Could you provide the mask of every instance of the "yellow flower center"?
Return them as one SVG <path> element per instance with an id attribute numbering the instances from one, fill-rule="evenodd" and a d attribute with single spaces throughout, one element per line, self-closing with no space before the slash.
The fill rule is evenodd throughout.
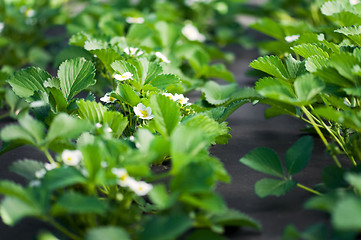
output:
<path id="1" fill-rule="evenodd" d="M 67 157 L 66 160 L 69 162 L 72 160 L 71 157 Z"/>
<path id="2" fill-rule="evenodd" d="M 148 116 L 148 112 L 146 110 L 142 110 L 140 111 L 143 116 L 143 117 L 147 117 Z"/>
<path id="3" fill-rule="evenodd" d="M 128 176 L 129 175 L 125 174 L 121 176 L 120 179 L 121 181 L 125 181 Z"/>
<path id="4" fill-rule="evenodd" d="M 108 101 L 109 100 L 110 101 L 114 101 L 116 99 L 113 97 L 109 97 Z"/>

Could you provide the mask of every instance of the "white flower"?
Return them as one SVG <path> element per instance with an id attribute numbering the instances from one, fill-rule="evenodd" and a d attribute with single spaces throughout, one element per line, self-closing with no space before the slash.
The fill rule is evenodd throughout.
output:
<path id="1" fill-rule="evenodd" d="M 79 164 L 83 157 L 81 152 L 78 150 L 64 150 L 62 153 L 62 159 L 65 164 L 71 166 L 77 166 Z"/>
<path id="2" fill-rule="evenodd" d="M 95 126 L 97 127 L 95 128 L 101 128 L 102 126 L 102 124 L 98 122 L 98 124 L 97 122 Z"/>
<path id="3" fill-rule="evenodd" d="M 349 0 L 349 1 L 351 5 L 355 5 L 360 3 L 360 0 Z"/>
<path id="4" fill-rule="evenodd" d="M 133 142 L 135 141 L 135 137 L 134 136 L 130 136 L 129 139 L 132 143 Z"/>
<path id="5" fill-rule="evenodd" d="M 113 78 L 114 78 L 119 81 L 122 81 L 130 79 L 133 77 L 133 74 L 129 72 L 126 72 L 122 74 L 113 74 Z"/>
<path id="6" fill-rule="evenodd" d="M 0 22 L 0 34 L 2 32 L 5 27 L 5 23 L 4 22 Z"/>
<path id="7" fill-rule="evenodd" d="M 127 17 L 126 20 L 127 23 L 132 24 L 140 24 L 144 23 L 144 18 L 140 17 Z"/>
<path id="8" fill-rule="evenodd" d="M 29 18 L 30 18 L 35 16 L 35 10 L 31 9 L 27 9 L 25 12 L 25 16 Z"/>
<path id="9" fill-rule="evenodd" d="M 152 189 L 153 187 L 152 185 L 147 183 L 143 181 L 137 181 L 133 179 L 130 179 L 128 182 L 128 187 L 135 193 L 139 196 L 143 196 L 148 194 Z"/>
<path id="10" fill-rule="evenodd" d="M 103 168 L 107 168 L 109 166 L 107 162 L 105 161 L 101 161 L 101 167 Z"/>
<path id="11" fill-rule="evenodd" d="M 130 56 L 134 56 L 136 57 L 141 55 L 142 53 L 143 55 L 143 51 L 142 51 L 138 48 L 130 47 L 126 47 L 128 48 L 124 48 L 123 51 Z"/>
<path id="12" fill-rule="evenodd" d="M 181 94 L 175 94 L 174 99 L 174 101 L 176 101 L 183 105 L 188 103 L 189 100 L 190 99 L 183 96 L 185 95 Z"/>
<path id="13" fill-rule="evenodd" d="M 47 171 L 49 171 L 58 167 L 58 163 L 54 162 L 52 163 L 45 163 L 44 166 Z"/>
<path id="14" fill-rule="evenodd" d="M 140 103 L 135 107 L 133 108 L 134 112 L 139 118 L 144 119 L 150 120 L 151 119 L 155 116 L 151 114 L 152 111 L 150 107 L 146 107 L 141 103 Z"/>
<path id="15" fill-rule="evenodd" d="M 118 184 L 123 187 L 127 187 L 129 183 L 130 179 L 131 181 L 132 179 L 129 175 L 126 169 L 122 168 L 114 168 L 111 170 L 114 175 L 117 176 L 118 180 Z"/>
<path id="16" fill-rule="evenodd" d="M 156 52 L 155 55 L 164 62 L 166 63 L 170 63 L 170 61 L 165 55 L 160 52 Z"/>
<path id="17" fill-rule="evenodd" d="M 170 93 L 163 93 L 161 94 L 171 99 L 172 100 L 174 100 L 174 95 Z"/>
<path id="18" fill-rule="evenodd" d="M 287 42 L 293 42 L 297 40 L 300 36 L 301 35 L 293 35 L 289 36 L 286 36 L 285 39 Z"/>
<path id="19" fill-rule="evenodd" d="M 200 33 L 196 27 L 191 24 L 186 24 L 182 29 L 182 33 L 185 37 L 191 41 L 195 41 L 204 42 L 206 39 L 204 35 Z"/>
<path id="20" fill-rule="evenodd" d="M 100 101 L 107 103 L 114 103 L 117 99 L 113 97 L 110 96 L 110 93 L 106 93 L 104 97 L 100 98 Z"/>
<path id="21" fill-rule="evenodd" d="M 35 177 L 39 179 L 43 178 L 44 177 L 46 173 L 46 169 L 42 168 L 44 169 L 41 169 L 35 172 Z"/>
<path id="22" fill-rule="evenodd" d="M 326 40 L 325 39 L 325 38 L 324 34 L 320 33 L 322 34 L 317 35 L 317 39 L 320 41 Z"/>

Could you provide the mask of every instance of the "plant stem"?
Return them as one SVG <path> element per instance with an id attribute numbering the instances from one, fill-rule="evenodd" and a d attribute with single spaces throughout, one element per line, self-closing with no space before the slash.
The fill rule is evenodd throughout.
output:
<path id="1" fill-rule="evenodd" d="M 43 152 L 46 156 L 49 162 L 53 164 L 54 162 L 55 164 L 55 161 L 49 152 L 48 149 L 42 149 Z"/>
<path id="2" fill-rule="evenodd" d="M 298 187 L 310 192 L 317 195 L 321 196 L 322 194 L 319 192 L 315 190 L 310 188 L 298 183 L 297 186 Z"/>
<path id="3" fill-rule="evenodd" d="M 82 240 L 82 238 L 78 236 L 71 232 L 61 225 L 54 220 L 50 218 L 48 218 L 44 219 L 48 222 L 61 232 L 68 237 L 74 240 Z"/>
<path id="4" fill-rule="evenodd" d="M 303 106 L 301 108 L 304 113 L 305 113 L 307 117 L 310 121 L 313 126 L 320 137 L 324 144 L 328 150 L 331 150 L 329 145 L 325 137 L 315 122 L 311 113 Z M 333 159 L 337 166 L 341 168 L 342 166 L 338 160 L 336 156 L 331 153 L 331 155 Z"/>

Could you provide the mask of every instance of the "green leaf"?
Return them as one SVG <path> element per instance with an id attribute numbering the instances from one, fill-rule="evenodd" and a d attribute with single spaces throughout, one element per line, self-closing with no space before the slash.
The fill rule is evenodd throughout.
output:
<path id="1" fill-rule="evenodd" d="M 41 216 L 42 213 L 40 209 L 29 204 L 23 201 L 18 198 L 12 197 L 5 197 L 0 206 L 0 214 L 3 222 L 11 226 L 13 226 L 20 220 L 26 217 L 37 217 Z"/>
<path id="2" fill-rule="evenodd" d="M 58 76 L 60 83 L 61 90 L 64 96 L 68 101 L 78 93 L 83 90 L 92 85 L 96 82 L 94 78 L 95 74 L 95 67 L 91 62 L 87 61 L 83 58 L 78 58 L 74 59 L 71 59 L 64 62 L 60 65 L 58 72 Z"/>
<path id="3" fill-rule="evenodd" d="M 107 70 L 111 75 L 115 72 L 114 71 L 112 67 L 112 63 L 116 61 L 121 59 L 121 55 L 113 49 L 111 48 L 107 48 L 105 49 L 98 49 L 90 51 L 95 55 L 97 56 L 97 57 L 103 64 Z"/>
<path id="4" fill-rule="evenodd" d="M 317 72 L 317 70 L 327 68 L 329 65 L 329 59 L 323 56 L 317 55 L 313 55 L 315 56 L 312 56 L 307 59 L 306 60 L 306 64 L 305 64 L 307 71 L 312 72 L 310 73 Z"/>
<path id="5" fill-rule="evenodd" d="M 111 94 L 112 97 L 114 97 L 120 101 L 128 104 L 132 107 L 136 106 L 137 104 L 141 102 L 141 100 L 140 98 L 131 86 L 127 84 L 119 84 L 115 92 L 115 94 Z"/>
<path id="6" fill-rule="evenodd" d="M 314 76 L 310 74 L 306 74 L 299 77 L 298 77 L 294 83 L 294 86 L 298 101 L 299 101 L 298 105 L 305 105 L 311 103 L 314 97 L 315 98 L 325 87 L 325 85 L 323 81 Z"/>
<path id="7" fill-rule="evenodd" d="M 72 167 L 67 167 L 69 168 L 57 168 L 47 172 L 43 179 L 43 184 L 47 189 L 52 190 L 58 189 L 77 184 L 86 182 L 85 178 L 79 171 Z"/>
<path id="8" fill-rule="evenodd" d="M 37 144 L 39 144 L 43 141 L 45 133 L 44 134 L 45 128 L 43 124 L 43 123 L 37 120 L 36 120 L 29 115 L 27 114 L 26 114 L 18 118 L 19 123 L 24 129 L 26 131 L 31 134 L 32 137 Z"/>
<path id="9" fill-rule="evenodd" d="M 212 64 L 214 65 L 209 65 L 207 68 L 207 70 L 204 75 L 205 77 L 210 78 L 219 78 L 225 80 L 229 82 L 235 82 L 234 76 L 233 76 L 232 72 L 228 71 L 224 64 Z"/>
<path id="10" fill-rule="evenodd" d="M 299 61 L 293 58 L 291 54 L 287 57 L 285 64 L 286 62 L 287 71 L 289 72 L 290 78 L 294 78 L 293 79 L 302 74 L 305 70 L 305 62 L 303 61 Z"/>
<path id="11" fill-rule="evenodd" d="M 140 233 L 139 240 L 162 240 L 175 239 L 180 236 L 185 232 L 192 227 L 192 220 L 188 217 L 184 215 L 176 214 L 170 214 L 172 215 L 163 216 L 155 215 L 147 217 L 144 224 L 144 230 Z"/>
<path id="12" fill-rule="evenodd" d="M 33 203 L 29 193 L 20 185 L 13 182 L 9 180 L 0 180 L 0 193 L 3 195 L 8 196 L 19 199 L 20 200 L 23 202 L 31 205 Z"/>
<path id="13" fill-rule="evenodd" d="M 329 58 L 329 54 L 319 47 L 314 44 L 306 43 L 308 44 L 303 44 L 295 46 L 291 48 L 294 52 L 301 56 L 305 58 L 308 58 L 314 56 L 320 56 L 325 58 Z"/>
<path id="14" fill-rule="evenodd" d="M 262 18 L 255 23 L 250 25 L 250 27 L 265 34 L 273 37 L 279 40 L 284 40 L 284 38 L 285 34 L 280 24 L 274 21 L 269 18 Z"/>
<path id="15" fill-rule="evenodd" d="M 83 195 L 79 193 L 70 191 L 72 192 L 66 192 L 60 196 L 58 200 L 52 210 L 53 214 L 61 213 L 65 212 L 71 214 L 75 213 L 78 214 L 105 214 L 108 208 L 107 202 L 104 201 L 94 196 L 89 196 Z"/>
<path id="16" fill-rule="evenodd" d="M 26 144 L 35 145 L 36 147 L 36 142 L 35 140 L 30 133 L 20 126 L 18 125 L 11 124 L 6 126 L 2 129 L 0 134 L 1 138 L 4 142 L 10 142 L 15 141 L 20 144 Z"/>
<path id="17" fill-rule="evenodd" d="M 182 122 L 187 127 L 200 129 L 210 138 L 208 139 L 213 139 L 218 136 L 221 135 L 226 134 L 228 133 L 230 129 L 225 125 L 220 124 L 206 115 L 202 114 L 197 114 L 188 119 Z"/>
<path id="18" fill-rule="evenodd" d="M 178 26 L 178 25 L 162 21 L 158 21 L 155 25 L 155 28 L 161 41 L 163 47 L 168 49 L 172 49 L 178 39 L 180 34 L 180 30 Z"/>
<path id="19" fill-rule="evenodd" d="M 139 82 L 141 86 L 148 83 L 152 80 L 163 71 L 161 65 L 156 62 L 151 62 L 146 59 L 147 58 L 142 57 L 137 60 L 133 60 L 133 64 L 136 66 L 139 78 Z"/>
<path id="20" fill-rule="evenodd" d="M 158 207 L 156 208 L 162 209 L 160 210 L 166 209 L 172 206 L 176 200 L 176 198 L 174 197 L 170 197 L 165 186 L 163 185 L 157 185 L 153 187 L 152 191 L 148 194 L 151 201 L 153 203 Z"/>
<path id="21" fill-rule="evenodd" d="M 126 36 L 126 39 L 129 46 L 141 46 L 144 41 L 153 34 L 153 30 L 148 26 L 144 24 L 132 24 Z"/>
<path id="22" fill-rule="evenodd" d="M 159 74 L 149 82 L 150 86 L 151 84 L 152 86 L 162 90 L 166 89 L 168 86 L 179 83 L 180 82 L 180 78 L 177 76 L 173 74 Z"/>
<path id="23" fill-rule="evenodd" d="M 263 147 L 258 147 L 260 148 L 256 148 L 248 153 L 243 157 L 240 160 L 240 162 L 253 169 L 270 175 L 283 178 L 284 176 L 283 170 L 281 164 L 281 163 L 277 155 L 272 149 Z"/>
<path id="24" fill-rule="evenodd" d="M 361 175 L 359 174 L 351 173 L 347 173 L 346 175 L 345 173 L 345 178 L 347 182 L 348 182 L 354 187 L 358 190 L 356 191 L 361 191 Z"/>
<path id="25" fill-rule="evenodd" d="M 47 79 L 51 78 L 51 75 L 45 71 L 40 69 L 40 68 L 31 67 L 29 68 L 23 69 L 16 72 L 15 73 L 8 81 L 17 96 L 27 98 L 31 96 L 36 92 L 40 92 L 47 93 L 47 89 L 43 86 L 43 84 Z"/>
<path id="26" fill-rule="evenodd" d="M 250 63 L 250 66 L 255 69 L 260 70 L 269 74 L 274 77 L 286 80 L 290 78 L 289 74 L 287 70 L 279 57 L 271 55 L 272 56 L 268 56 L 260 57 Z"/>
<path id="27" fill-rule="evenodd" d="M 101 240 L 105 239 L 110 240 L 129 240 L 131 239 L 127 232 L 122 228 L 114 226 L 102 226 L 104 227 L 99 227 L 88 230 L 86 234 L 85 240 Z"/>
<path id="28" fill-rule="evenodd" d="M 33 160 L 27 159 L 23 159 L 25 160 L 20 160 L 12 163 L 10 167 L 9 168 L 10 171 L 14 172 L 28 180 L 32 180 L 36 178 L 35 176 L 35 172 L 40 171 L 38 170 L 44 169 L 44 164 L 41 162 Z"/>
<path id="29" fill-rule="evenodd" d="M 205 162 L 192 162 L 185 166 L 180 172 L 175 175 L 171 181 L 170 186 L 172 192 L 179 192 L 183 194 L 188 193 L 194 194 L 203 193 L 207 193 L 213 189 L 215 183 L 214 176 L 214 171 L 212 167 L 209 163 Z"/>
<path id="30" fill-rule="evenodd" d="M 220 105 L 225 103 L 229 100 L 231 99 L 233 93 L 234 94 L 238 88 L 237 84 L 235 83 L 224 85 L 220 85 L 217 83 L 213 81 L 209 81 L 203 86 L 201 90 L 204 94 L 207 101 L 211 104 L 216 105 Z"/>
<path id="31" fill-rule="evenodd" d="M 171 138 L 171 147 L 172 165 L 172 169 L 171 171 L 175 174 L 179 172 L 185 166 L 190 162 L 202 151 L 208 146 L 210 145 L 210 141 L 203 133 L 200 129 L 183 126 L 178 126 L 173 132 Z"/>
<path id="32" fill-rule="evenodd" d="M 361 63 L 359 59 L 351 53 L 345 52 L 341 52 L 338 54 L 334 54 L 330 59 L 330 64 L 335 68 L 336 68 L 340 75 L 350 80 L 354 83 L 359 83 L 359 78 L 358 76 L 354 74 L 353 70 L 355 65 L 360 65 Z"/>
<path id="33" fill-rule="evenodd" d="M 83 132 L 91 130 L 93 127 L 88 121 L 77 119 L 68 115 L 64 113 L 61 113 L 55 117 L 52 122 L 45 140 L 49 143 L 58 139 L 74 139 L 78 137 Z"/>
<path id="34" fill-rule="evenodd" d="M 297 102 L 296 96 L 291 87 L 283 82 L 277 79 L 273 78 L 261 78 L 256 84 L 255 89 L 258 93 L 267 98 L 278 101 L 293 105 Z"/>
<path id="35" fill-rule="evenodd" d="M 306 167 L 310 159 L 312 151 L 313 145 L 313 140 L 311 136 L 305 136 L 301 138 L 297 141 L 297 142 L 293 144 L 291 148 L 288 149 L 285 155 L 285 158 L 286 168 L 289 175 L 293 175 L 299 172 Z"/>
<path id="36" fill-rule="evenodd" d="M 156 130 L 164 136 L 170 136 L 175 128 L 181 120 L 180 111 L 177 103 L 165 96 L 161 95 L 152 95 L 150 99 L 150 104 L 154 118 Z"/>
<path id="37" fill-rule="evenodd" d="M 111 66 L 115 72 L 120 73 L 118 74 L 123 74 L 127 72 L 130 72 L 135 80 L 139 82 L 139 78 L 138 73 L 136 67 L 132 64 L 128 62 L 121 60 L 117 60 L 111 64 Z"/>
<path id="38" fill-rule="evenodd" d="M 332 212 L 332 222 L 336 229 L 344 231 L 360 231 L 361 227 L 361 204 L 360 199 L 353 196 L 347 196 L 340 200 L 336 205 Z"/>
<path id="39" fill-rule="evenodd" d="M 347 184 L 344 179 L 344 175 L 346 171 L 345 169 L 337 167 L 337 166 L 330 165 L 325 167 L 322 170 L 322 182 L 329 188 L 336 189 L 338 188 L 347 186 Z"/>
<path id="40" fill-rule="evenodd" d="M 107 112 L 107 108 L 104 106 L 99 102 L 98 103 L 94 101 L 84 101 L 82 98 L 78 103 L 77 101 L 78 109 L 78 113 L 80 118 L 89 120 L 91 122 L 95 124 L 96 123 L 102 123 L 103 121 L 103 117 L 105 112 Z"/>
<path id="41" fill-rule="evenodd" d="M 211 213 L 221 213 L 225 211 L 226 207 L 225 203 L 221 197 L 217 193 L 213 192 L 208 192 L 210 193 L 206 193 L 194 195 L 186 194 L 181 196 L 179 201 L 181 201 L 193 206 L 207 211 Z"/>
<path id="42" fill-rule="evenodd" d="M 273 179 L 267 178 L 265 178 L 260 180 L 255 184 L 255 193 L 261 198 L 269 196 L 276 196 L 278 197 L 285 194 L 295 187 L 298 183 L 293 180 L 287 180 L 289 181 Z"/>
<path id="43" fill-rule="evenodd" d="M 344 27 L 336 30 L 334 31 L 345 35 L 353 41 L 358 45 L 361 46 L 361 27 L 360 25 L 358 26 L 352 26 Z"/>
<path id="44" fill-rule="evenodd" d="M 226 226 L 232 226 L 249 227 L 257 230 L 261 230 L 262 228 L 260 224 L 259 223 L 243 213 L 233 209 L 227 209 L 225 212 L 213 215 L 211 218 L 211 221 L 219 225 Z"/>
<path id="45" fill-rule="evenodd" d="M 123 116 L 122 114 L 118 112 L 108 111 L 109 112 L 105 112 L 103 118 L 103 124 L 107 124 L 112 130 L 113 131 L 112 133 L 115 138 L 119 138 L 120 137 L 127 126 L 129 122 L 127 117 Z"/>

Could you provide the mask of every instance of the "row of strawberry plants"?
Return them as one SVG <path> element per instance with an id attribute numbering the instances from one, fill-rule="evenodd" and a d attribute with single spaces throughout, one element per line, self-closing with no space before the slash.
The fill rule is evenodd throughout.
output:
<path id="1" fill-rule="evenodd" d="M 253 150 L 239 160 L 247 166 L 277 178 L 265 178 L 256 183 L 255 192 L 261 197 L 283 195 L 298 186 L 316 195 L 305 204 L 306 208 L 324 211 L 330 215 L 331 229 L 326 225 L 313 226 L 304 232 L 300 232 L 292 226 L 285 229 L 284 239 L 312 239 L 316 236 L 320 239 L 356 239 L 361 227 L 358 220 L 361 216 L 360 185 L 361 176 L 359 164 L 361 159 L 360 150 L 360 75 L 361 57 L 360 46 L 361 28 L 360 1 L 339 0 L 339 1 L 317 1 L 309 6 L 312 12 L 306 20 L 297 18 L 297 14 L 293 11 L 274 14 L 270 17 L 261 19 L 252 27 L 274 38 L 260 43 L 260 49 L 276 55 L 262 56 L 249 65 L 260 72 L 262 76 L 255 84 L 254 90 L 259 96 L 254 99 L 271 107 L 264 112 L 267 118 L 283 115 L 288 115 L 304 121 L 307 125 L 307 130 L 318 135 L 322 141 L 332 161 L 329 166 L 325 166 L 322 171 L 322 183 L 312 188 L 296 181 L 294 176 L 306 167 L 311 157 L 313 144 L 312 138 L 308 136 L 300 139 L 285 154 L 284 168 L 278 156 L 272 149 L 260 147 Z"/>
<path id="2" fill-rule="evenodd" d="M 230 182 L 230 177 L 219 160 L 208 153 L 212 144 L 226 144 L 231 135 L 225 119 L 235 110 L 248 101 L 243 99 L 248 90 L 238 88 L 231 73 L 221 64 L 211 64 L 211 54 L 220 56 L 221 52 L 183 34 L 181 25 L 164 21 L 153 20 L 131 24 L 125 35 L 114 32 L 84 32 L 73 35 L 70 39 L 70 47 L 56 57 L 58 68 L 56 77 L 37 67 L 29 67 L 17 71 L 7 79 L 12 91 L 7 92 L 7 96 L 21 103 L 13 107 L 13 115 L 19 123 L 7 125 L 1 130 L 2 152 L 17 150 L 19 146 L 29 145 L 43 153 L 46 160 L 26 158 L 13 163 L 9 169 L 26 179 L 25 187 L 7 179 L 0 181 L 0 193 L 5 196 L 1 203 L 0 212 L 3 223 L 14 225 L 25 217 L 33 217 L 53 225 L 57 237 L 71 239 L 174 239 L 182 236 L 187 239 L 222 238 L 226 226 L 245 226 L 260 230 L 260 225 L 249 217 L 233 209 L 228 209 L 223 199 L 215 190 L 217 182 Z M 200 98 L 192 104 L 185 94 L 196 90 L 201 92 Z M 221 84 L 208 79 L 212 77 L 221 78 L 231 83 Z"/>

